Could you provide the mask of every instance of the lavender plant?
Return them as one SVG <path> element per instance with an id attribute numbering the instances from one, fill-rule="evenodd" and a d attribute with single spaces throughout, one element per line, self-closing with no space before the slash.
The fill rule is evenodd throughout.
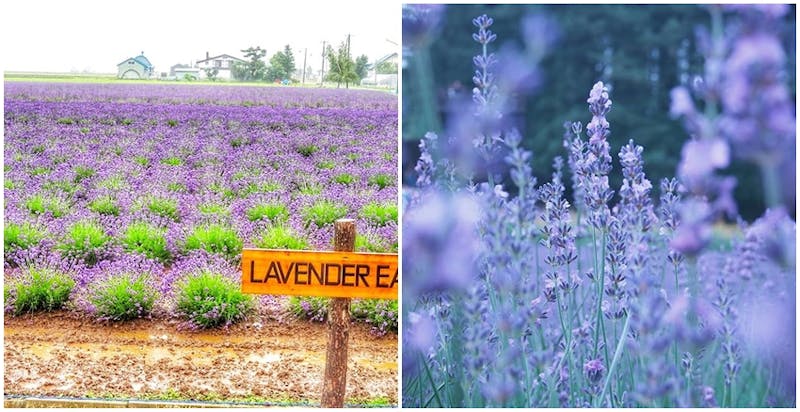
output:
<path id="1" fill-rule="evenodd" d="M 4 306 L 6 310 L 18 315 L 18 314 L 42 311 L 51 311 L 60 309 L 67 304 L 76 282 L 67 274 L 47 267 L 31 267 L 19 277 L 7 283 L 4 288 Z"/>
<path id="2" fill-rule="evenodd" d="M 100 320 L 123 321 L 148 316 L 152 312 L 157 295 L 150 285 L 146 280 L 147 274 L 136 276 L 124 273 L 111 276 L 96 285 L 92 292 L 91 301 L 95 308 L 95 315 Z"/>
<path id="3" fill-rule="evenodd" d="M 75 282 L 74 293 L 68 294 L 67 308 L 95 317 L 98 306 L 92 302 L 93 291 L 111 275 L 156 273 L 145 282 L 155 293 L 152 316 L 175 316 L 177 288 L 187 276 L 205 271 L 221 274 L 237 286 L 241 275 L 236 262 L 242 247 L 272 247 L 325 250 L 331 249 L 331 215 L 355 218 L 365 247 L 374 251 L 397 251 L 397 226 L 390 209 L 375 212 L 375 221 L 360 213 L 368 204 L 387 205 L 396 203 L 397 100 L 392 95 L 379 92 L 289 88 L 280 92 L 262 87 L 188 87 L 172 85 L 7 82 L 5 86 L 4 137 L 4 190 L 5 274 L 7 286 L 25 277 L 29 270 L 45 264 Z M 284 310 L 288 297 L 255 300 L 260 310 Z M 305 210 L 316 204 L 324 205 L 307 222 L 304 217 Z M 331 183 L 339 175 L 352 177 L 348 184 Z M 11 302 L 15 291 L 6 289 Z"/>
<path id="4" fill-rule="evenodd" d="M 177 313 L 184 317 L 189 327 L 199 329 L 220 326 L 227 326 L 246 317 L 253 308 L 254 300 L 251 296 L 244 295 L 236 284 L 221 274 L 204 271 L 187 278 L 180 283 L 177 288 L 176 309 Z"/>
<path id="5" fill-rule="evenodd" d="M 730 76 L 767 76 L 783 64 L 782 52 L 772 51 L 766 66 L 728 73 L 726 67 L 744 45 L 725 46 L 723 8 L 710 6 L 713 21 L 704 75 L 691 92 L 681 87 L 673 91 L 672 114 L 682 117 L 691 137 L 684 145 L 675 178 L 661 180 L 658 204 L 641 155 L 646 149 L 632 140 L 612 152 L 608 114 L 613 107 L 608 85 L 598 81 L 588 93 L 589 118 L 584 130 L 580 122 L 568 122 L 563 140 L 566 158 L 556 157 L 550 181 L 538 184 L 531 171 L 532 153 L 522 148 L 523 137 L 502 121 L 510 93 L 530 92 L 531 88 L 515 87 L 515 71 L 504 67 L 520 61 L 512 54 L 493 55 L 490 50 L 497 37 L 490 29 L 493 19 L 482 15 L 473 20 L 479 53 L 473 60 L 475 72 L 472 110 L 462 112 L 442 135 L 429 133 L 421 140 L 415 189 L 407 189 L 403 218 L 403 405 L 419 407 L 708 407 L 794 405 L 794 334 L 776 335 L 781 328 L 794 330 L 795 287 L 795 224 L 783 209 L 768 210 L 765 216 L 732 232 L 727 246 L 710 248 L 715 221 L 737 215 L 732 195 L 736 180 L 721 174 L 730 162 L 729 147 L 739 144 L 721 134 L 727 116 L 752 117 L 764 122 L 765 113 L 717 111 L 717 99 L 727 99 L 720 83 L 742 81 Z M 745 14 L 732 42 L 754 41 L 746 36 L 766 37 L 766 22 L 786 11 L 776 6 L 731 7 Z M 614 152 L 624 180 L 619 188 L 610 187 L 608 176 L 615 164 Z M 795 144 L 787 123 L 780 123 L 780 139 Z M 760 82 L 744 90 L 781 87 L 782 82 Z M 569 172 L 574 200 L 566 199 L 564 183 Z M 489 167 L 492 157 L 502 153 L 504 168 Z M 704 97 L 704 112 L 697 111 L 692 92 Z M 775 301 L 765 306 L 763 298 L 773 292 Z M 468 138 L 475 153 L 464 153 Z M 546 19 L 526 18 L 526 26 Z"/>

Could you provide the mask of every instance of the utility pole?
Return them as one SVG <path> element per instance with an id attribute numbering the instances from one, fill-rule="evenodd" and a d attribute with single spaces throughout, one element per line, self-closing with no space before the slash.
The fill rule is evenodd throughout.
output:
<path id="1" fill-rule="evenodd" d="M 346 52 L 348 63 L 352 61 L 350 57 L 350 36 L 349 32 L 347 36 L 346 47 Z M 350 89 L 349 88 L 349 80 L 347 80 L 346 83 L 346 88 Z"/>
<path id="2" fill-rule="evenodd" d="M 304 48 L 304 56 L 303 65 L 302 84 L 306 83 L 305 82 L 306 66 L 307 52 L 307 48 Z"/>
<path id="3" fill-rule="evenodd" d="M 395 94 L 398 95 L 399 93 L 399 73 L 401 69 L 398 65 L 394 80 L 395 86 Z M 399 44 L 387 38 L 386 37 L 385 41 L 397 47 Z"/>
<path id="4" fill-rule="evenodd" d="M 323 41 L 322 54 L 321 53 L 322 59 L 322 65 L 320 81 L 320 86 L 322 86 L 324 82 L 325 59 L 326 45 L 326 43 L 327 42 Z"/>

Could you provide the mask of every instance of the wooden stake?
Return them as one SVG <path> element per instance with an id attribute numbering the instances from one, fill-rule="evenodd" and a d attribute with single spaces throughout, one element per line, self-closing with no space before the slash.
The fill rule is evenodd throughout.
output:
<path id="1" fill-rule="evenodd" d="M 349 333 L 349 316 L 350 298 L 333 298 L 330 303 L 328 315 L 328 341 L 321 407 L 328 408 L 342 408 L 344 404 L 346 385 Z M 334 251 L 355 252 L 356 225 L 354 219 L 340 219 L 335 222 L 334 243 Z"/>

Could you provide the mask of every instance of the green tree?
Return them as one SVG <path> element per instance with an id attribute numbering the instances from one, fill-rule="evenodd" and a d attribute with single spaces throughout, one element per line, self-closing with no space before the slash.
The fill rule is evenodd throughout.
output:
<path id="1" fill-rule="evenodd" d="M 397 74 L 398 70 L 398 64 L 393 62 L 387 61 L 382 61 L 377 66 L 377 74 Z"/>
<path id="2" fill-rule="evenodd" d="M 232 74 L 235 79 L 245 81 L 256 81 L 265 79 L 267 68 L 265 63 L 262 59 L 266 56 L 266 50 L 259 47 L 251 47 L 241 51 L 249 61 L 242 63 L 237 63 L 232 66 Z"/>
<path id="3" fill-rule="evenodd" d="M 218 77 L 219 72 L 218 68 L 214 67 L 212 68 L 207 68 L 203 69 L 205 73 L 207 79 L 214 81 L 218 80 L 217 75 Z"/>
<path id="4" fill-rule="evenodd" d="M 347 88 L 351 82 L 355 82 L 359 80 L 358 75 L 355 70 L 355 63 L 350 57 L 346 46 L 343 41 L 335 52 L 331 46 L 327 47 L 326 56 L 327 54 L 329 65 L 329 71 L 326 77 L 326 79 L 337 83 L 337 89 L 344 82 Z"/>
<path id="5" fill-rule="evenodd" d="M 355 59 L 355 66 L 354 70 L 357 76 L 359 81 L 365 78 L 367 74 L 368 57 L 366 55 L 362 55 Z"/>
<path id="6" fill-rule="evenodd" d="M 283 51 L 280 51 L 274 54 L 270 60 L 270 66 L 267 71 L 267 80 L 270 81 L 290 79 L 296 68 L 293 53 L 290 46 L 286 45 Z"/>

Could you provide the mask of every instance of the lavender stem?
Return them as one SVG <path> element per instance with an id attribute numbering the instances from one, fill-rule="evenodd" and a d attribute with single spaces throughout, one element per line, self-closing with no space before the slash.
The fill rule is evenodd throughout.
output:
<path id="1" fill-rule="evenodd" d="M 626 315 L 625 324 L 624 322 L 623 330 L 615 350 L 614 357 L 611 364 L 609 369 L 609 373 L 607 374 L 603 389 L 599 398 L 599 402 L 602 402 L 609 385 L 611 378 L 614 373 L 617 364 L 621 356 L 624 345 L 624 338 L 627 334 L 629 329 L 630 320 L 630 316 Z M 594 406 L 599 408 L 599 403 Z"/>
<path id="2" fill-rule="evenodd" d="M 782 196 L 781 195 L 781 188 L 776 163 L 771 161 L 760 162 L 760 167 L 762 178 L 766 206 L 769 208 L 773 208 L 780 205 Z"/>

